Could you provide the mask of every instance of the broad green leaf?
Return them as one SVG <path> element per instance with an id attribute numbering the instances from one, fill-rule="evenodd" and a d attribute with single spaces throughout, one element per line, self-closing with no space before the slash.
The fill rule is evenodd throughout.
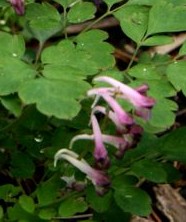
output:
<path id="1" fill-rule="evenodd" d="M 5 32 L 0 32 L 0 43 L 1 41 L 0 48 L 0 53 L 1 57 L 5 55 L 7 56 L 21 58 L 23 55 L 25 51 L 25 45 L 23 37 L 20 35 L 11 35 Z"/>
<path id="2" fill-rule="evenodd" d="M 26 18 L 29 22 L 28 21 L 28 26 L 27 28 L 30 33 L 41 42 L 44 42 L 49 38 L 55 34 L 63 29 L 63 24 L 61 20 L 61 17 L 57 10 L 51 5 L 47 3 L 40 4 L 36 3 L 30 3 L 32 4 L 28 4 L 26 12 Z"/>
<path id="3" fill-rule="evenodd" d="M 42 219 L 47 220 L 49 220 L 47 221 L 52 220 L 52 218 L 56 216 L 56 210 L 53 208 L 45 208 L 40 210 L 38 216 Z"/>
<path id="4" fill-rule="evenodd" d="M 0 0 L 0 7 L 5 7 L 9 6 L 9 3 L 5 0 Z"/>
<path id="5" fill-rule="evenodd" d="M 156 67 L 157 66 L 145 64 L 139 64 L 135 66 L 134 66 L 128 71 L 129 75 L 137 78 L 138 79 L 142 79 L 147 80 L 145 79 L 156 80 L 160 80 L 161 78 L 161 76 Z"/>
<path id="6" fill-rule="evenodd" d="M 89 88 L 89 86 L 86 82 L 82 81 L 78 81 L 75 79 L 54 80 L 50 79 L 40 78 L 26 83 L 20 88 L 19 93 L 20 98 L 24 101 L 25 104 L 33 104 L 35 103 L 39 111 L 44 114 L 48 116 L 54 116 L 58 118 L 65 119 L 72 119 L 80 111 L 81 107 L 78 100 L 82 99 Z"/>
<path id="7" fill-rule="evenodd" d="M 144 41 L 143 41 L 142 45 L 145 46 L 151 46 L 162 45 L 169 44 L 173 42 L 173 38 L 168 36 L 162 35 L 155 35 L 157 36 L 153 36 L 148 38 Z"/>
<path id="8" fill-rule="evenodd" d="M 129 213 L 141 216 L 146 216 L 150 214 L 151 212 L 151 202 L 150 198 L 146 192 L 138 188 L 130 186 L 122 186 L 124 187 L 115 191 L 114 196 L 116 202 L 121 209 L 125 212 L 129 212 Z"/>
<path id="9" fill-rule="evenodd" d="M 14 95 L 10 95 L 8 96 L 4 97 L 6 96 L 0 98 L 0 100 L 3 106 L 17 117 L 20 116 L 22 109 L 22 105 L 20 100 Z"/>
<path id="10" fill-rule="evenodd" d="M 2 57 L 0 63 L 0 95 L 7 95 L 11 93 L 17 92 L 19 88 L 22 84 L 24 84 L 29 80 L 34 78 L 36 74 L 36 72 L 32 67 L 21 61 L 16 58 L 4 57 Z"/>
<path id="11" fill-rule="evenodd" d="M 96 8 L 94 4 L 90 2 L 81 2 L 83 1 L 79 2 L 72 7 L 69 11 L 67 15 L 68 22 L 73 23 L 80 23 L 90 19 L 94 18 L 94 15 L 96 11 Z"/>
<path id="12" fill-rule="evenodd" d="M 11 155 L 11 171 L 10 169 L 11 174 L 15 177 L 26 178 L 32 177 L 33 174 L 35 170 L 35 166 L 31 158 L 26 154 L 22 152 L 18 151 Z"/>
<path id="13" fill-rule="evenodd" d="M 65 200 L 60 204 L 59 211 L 59 215 L 63 217 L 68 217 L 72 216 L 77 213 L 81 213 L 86 211 L 88 209 L 88 205 L 87 204 L 82 197 L 76 198 L 77 199 L 73 198 L 70 198 L 69 196 L 69 198 Z"/>
<path id="14" fill-rule="evenodd" d="M 182 127 L 178 129 L 177 129 L 162 137 L 159 143 L 159 148 L 164 157 L 165 158 L 169 160 L 175 160 L 180 161 L 184 163 L 186 163 L 186 148 L 185 150 L 186 139 L 185 134 L 186 136 L 186 127 Z"/>
<path id="15" fill-rule="evenodd" d="M 167 180 L 167 175 L 164 169 L 163 169 L 161 164 L 157 162 L 151 160 L 145 159 L 137 162 L 136 162 L 131 166 L 131 170 L 139 177 L 144 177 L 144 178 L 153 182 L 160 183 L 166 182 Z"/>
<path id="16" fill-rule="evenodd" d="M 168 2 L 163 1 L 154 5 L 150 11 L 149 15 L 149 19 L 147 35 L 151 35 L 156 33 L 175 32 L 185 31 L 186 29 L 186 24 L 182 21 L 185 21 L 186 19 L 186 8 L 183 6 L 176 6 Z"/>
<path id="17" fill-rule="evenodd" d="M 20 196 L 19 201 L 20 206 L 27 212 L 29 213 L 33 213 L 35 209 L 35 205 L 33 199 L 29 196 L 25 195 L 21 195 L 23 196 Z"/>
<path id="18" fill-rule="evenodd" d="M 104 196 L 100 196 L 96 193 L 94 188 L 92 187 L 91 187 L 87 189 L 86 196 L 86 201 L 90 204 L 91 208 L 92 208 L 97 212 L 105 212 L 109 207 L 112 201 L 112 193 L 110 192 L 106 193 Z"/>
<path id="19" fill-rule="evenodd" d="M 148 22 L 148 15 L 149 11 L 148 8 L 142 6 L 135 5 L 131 5 L 123 7 L 113 14 L 119 20 L 122 30 L 127 36 L 133 40 L 139 45 L 144 36 L 147 30 Z"/>
<path id="20" fill-rule="evenodd" d="M 167 76 L 169 80 L 177 90 L 178 91 L 182 90 L 183 94 L 186 95 L 186 61 L 182 60 L 184 61 L 179 61 L 172 64 L 168 66 L 167 71 Z"/>

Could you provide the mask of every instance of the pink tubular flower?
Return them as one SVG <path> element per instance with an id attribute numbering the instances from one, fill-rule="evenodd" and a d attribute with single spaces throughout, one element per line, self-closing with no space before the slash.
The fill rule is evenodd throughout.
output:
<path id="1" fill-rule="evenodd" d="M 108 135 L 102 134 L 102 141 L 107 144 L 114 146 L 116 149 L 120 149 L 123 148 L 121 149 L 127 148 L 128 143 L 125 139 L 121 137 Z M 70 147 L 71 149 L 73 145 L 77 140 L 95 140 L 94 135 L 82 134 L 80 135 L 78 135 L 72 138 L 74 139 L 71 140 Z"/>
<path id="2" fill-rule="evenodd" d="M 18 15 L 23 15 L 25 11 L 24 2 L 24 0 L 9 0 L 10 3 L 13 7 L 15 11 Z"/>
<path id="3" fill-rule="evenodd" d="M 97 120 L 95 116 L 93 115 L 91 115 L 91 122 L 93 130 L 94 138 L 95 143 L 94 156 L 96 160 L 97 161 L 101 163 L 102 163 L 103 166 L 107 166 L 109 164 L 108 153 L 104 145 L 102 138 L 102 134 Z"/>
<path id="4" fill-rule="evenodd" d="M 104 82 L 105 82 L 111 85 L 120 91 L 122 95 L 122 97 L 126 99 L 134 105 L 135 107 L 140 108 L 151 108 L 155 103 L 154 99 L 150 98 L 151 97 L 143 96 L 140 92 L 140 91 L 143 92 L 147 90 L 147 86 L 144 85 L 142 88 L 138 88 L 138 90 L 136 90 L 127 85 L 120 82 L 110 77 L 106 76 L 102 76 L 94 79 L 95 81 Z"/>
<path id="5" fill-rule="evenodd" d="M 107 111 L 107 109 L 105 107 L 101 106 L 95 106 L 92 111 L 93 114 L 97 112 L 99 112 L 107 116 L 115 125 L 117 129 L 117 132 L 120 133 L 124 133 L 126 129 L 126 128 L 123 124 L 122 125 L 118 119 L 116 114 L 112 111 L 111 110 Z"/>
<path id="6" fill-rule="evenodd" d="M 113 93 L 109 90 L 107 93 L 102 90 L 102 88 L 97 88 L 99 89 L 92 89 L 88 91 L 87 95 L 90 96 L 96 95 L 97 96 L 101 96 L 108 104 L 111 107 L 118 119 L 121 124 L 126 124 L 130 125 L 133 124 L 134 121 L 132 117 L 127 113 L 126 113 L 116 100 L 109 94 Z M 114 89 L 111 90 L 114 92 Z"/>
<path id="7" fill-rule="evenodd" d="M 64 159 L 71 163 L 72 165 L 76 167 L 82 172 L 86 174 L 88 179 L 90 179 L 95 186 L 108 186 L 110 183 L 108 176 L 102 171 L 94 169 L 83 159 L 79 159 L 79 155 L 72 151 L 67 149 L 61 149 L 55 154 L 54 161 L 54 166 L 56 166 L 59 159 Z"/>

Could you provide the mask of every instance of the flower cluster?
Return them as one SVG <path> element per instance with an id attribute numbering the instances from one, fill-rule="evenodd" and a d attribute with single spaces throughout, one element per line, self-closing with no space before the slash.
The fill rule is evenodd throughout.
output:
<path id="1" fill-rule="evenodd" d="M 116 149 L 115 156 L 119 158 L 122 158 L 126 150 L 134 146 L 137 140 L 143 131 L 142 127 L 136 124 L 134 119 L 134 115 L 140 116 L 142 118 L 146 120 L 150 118 L 150 111 L 155 103 L 154 99 L 145 95 L 148 89 L 148 85 L 143 85 L 135 89 L 112 78 L 107 76 L 101 76 L 94 79 L 94 81 L 108 83 L 110 87 L 93 88 L 87 92 L 88 97 L 95 97 L 95 100 L 91 108 L 92 108 L 91 116 L 90 120 L 92 128 L 93 135 L 85 134 L 78 135 L 71 139 L 70 145 L 70 149 L 73 147 L 74 143 L 78 140 L 90 140 L 94 141 L 95 147 L 93 153 L 95 161 L 95 168 L 91 167 L 84 159 L 80 159 L 78 155 L 74 152 L 70 150 L 63 149 L 59 150 L 55 156 L 55 165 L 58 159 L 65 159 L 81 171 L 87 175 L 87 176 L 92 182 L 96 187 L 103 187 L 109 185 L 109 179 L 105 171 L 110 165 L 110 159 L 105 144 L 113 145 Z M 96 117 L 96 113 L 101 113 L 107 117 L 109 121 L 112 121 L 116 128 L 116 132 L 115 135 L 109 135 L 102 133 L 99 123 Z M 127 113 L 122 107 L 117 100 L 118 98 L 126 100 L 132 104 L 134 108 L 133 112 Z M 100 99 L 104 100 L 106 103 L 106 107 L 104 106 L 97 105 Z"/>

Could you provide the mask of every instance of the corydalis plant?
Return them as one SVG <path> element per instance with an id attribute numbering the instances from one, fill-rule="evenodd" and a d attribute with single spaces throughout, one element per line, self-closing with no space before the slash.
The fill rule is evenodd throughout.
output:
<path id="1" fill-rule="evenodd" d="M 91 108 L 92 108 L 90 121 L 91 123 L 93 133 L 92 135 L 84 134 L 78 135 L 73 138 L 70 143 L 70 150 L 77 140 L 93 140 L 95 145 L 93 153 L 96 168 L 92 168 L 84 159 L 78 159 L 78 155 L 75 152 L 64 149 L 58 151 L 55 157 L 55 164 L 59 158 L 65 159 L 84 173 L 85 173 L 95 186 L 104 186 L 109 184 L 108 176 L 107 178 L 104 170 L 109 167 L 110 159 L 108 152 L 105 146 L 107 144 L 114 146 L 116 149 L 115 156 L 121 158 L 122 158 L 126 150 L 127 149 L 135 146 L 136 142 L 143 132 L 143 128 L 135 123 L 134 114 L 126 111 L 123 108 L 117 101 L 118 98 L 126 100 L 130 102 L 134 106 L 135 112 L 140 116 L 146 120 L 150 117 L 150 111 L 155 103 L 154 99 L 145 95 L 148 89 L 148 85 L 143 85 L 135 89 L 112 78 L 107 76 L 104 76 L 93 79 L 96 81 L 105 82 L 113 87 L 107 87 L 95 88 L 88 91 L 87 94 L 90 97 L 95 97 L 95 100 Z M 103 133 L 96 117 L 96 113 L 100 112 L 108 117 L 106 121 L 112 121 L 116 127 L 116 135 L 108 135 Z M 97 104 L 101 98 L 106 102 L 105 107 L 97 105 Z"/>

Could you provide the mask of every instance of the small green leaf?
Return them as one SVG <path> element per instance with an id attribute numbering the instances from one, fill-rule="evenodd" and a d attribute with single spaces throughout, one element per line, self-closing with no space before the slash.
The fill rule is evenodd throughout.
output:
<path id="1" fill-rule="evenodd" d="M 30 196 L 22 195 L 21 197 L 20 195 L 19 202 L 19 203 L 24 210 L 29 213 L 33 213 L 35 209 L 35 205 L 33 200 Z"/>
<path id="2" fill-rule="evenodd" d="M 2 199 L 7 202 L 9 202 L 12 197 L 18 195 L 20 193 L 21 189 L 20 187 L 16 187 L 11 184 L 4 184 L 6 185 L 1 185 L 0 188 L 0 195 L 1 199 Z"/>
<path id="3" fill-rule="evenodd" d="M 186 61 L 182 60 L 184 61 L 179 61 L 172 64 L 168 66 L 167 71 L 167 76 L 169 80 L 174 86 L 177 90 L 178 91 L 182 90 L 183 94 L 186 95 L 186 76 L 185 72 L 186 68 Z"/>
<path id="4" fill-rule="evenodd" d="M 0 32 L 0 43 L 1 41 L 0 50 L 0 54 L 1 56 L 5 55 L 9 55 L 10 57 L 14 57 L 21 58 L 23 55 L 25 51 L 25 45 L 23 37 L 20 35 L 11 35 L 5 32 Z"/>
<path id="5" fill-rule="evenodd" d="M 162 137 L 159 143 L 159 149 L 166 159 L 176 161 L 174 160 L 180 161 L 184 163 L 186 163 L 186 148 L 185 150 L 186 139 L 185 134 L 186 136 L 186 127 L 182 127 L 178 129 L 177 129 L 166 135 Z"/>
<path id="6" fill-rule="evenodd" d="M 63 201 L 60 206 L 59 209 L 59 215 L 63 217 L 68 217 L 72 216 L 77 213 L 81 213 L 86 211 L 88 209 L 88 205 L 87 204 L 82 197 L 80 197 L 76 199 L 72 198 L 69 198 Z"/>
<path id="7" fill-rule="evenodd" d="M 151 212 L 151 202 L 150 198 L 147 193 L 140 189 L 135 187 L 126 186 L 122 186 L 124 187 L 115 191 L 114 196 L 116 202 L 121 209 L 125 212 L 129 212 L 129 213 L 141 216 L 146 216 L 150 214 Z"/>
<path id="8" fill-rule="evenodd" d="M 17 92 L 21 84 L 25 84 L 28 80 L 32 79 L 35 77 L 36 71 L 30 66 L 20 60 L 19 60 L 16 58 L 2 57 L 0 63 L 0 95 L 7 95 L 11 93 Z"/>
<path id="9" fill-rule="evenodd" d="M 143 177 L 150 181 L 158 183 L 162 183 L 167 181 L 167 175 L 163 168 L 162 167 L 160 163 L 150 160 L 146 159 L 144 160 L 143 160 L 136 162 L 131 166 L 131 170 L 139 177 Z"/>
<path id="10" fill-rule="evenodd" d="M 38 197 L 39 206 L 46 206 L 54 202 L 57 197 L 59 190 L 62 184 L 61 180 L 59 178 L 57 174 L 57 176 L 55 175 L 48 180 L 44 182 L 39 185 L 36 191 L 37 199 Z"/>
<path id="11" fill-rule="evenodd" d="M 0 98 L 1 102 L 3 106 L 17 117 L 20 116 L 22 110 L 22 106 L 21 101 L 17 98 L 18 97 L 14 95 L 10 95 L 8 96 L 4 97 L 6 96 Z"/>
<path id="12" fill-rule="evenodd" d="M 135 66 L 134 66 L 130 69 L 128 73 L 130 73 L 128 74 L 139 79 L 144 79 L 144 80 L 148 79 L 153 80 L 157 80 L 161 79 L 161 75 L 160 74 L 156 68 L 157 67 L 153 65 L 143 64 L 139 64 Z"/>
<path id="13" fill-rule="evenodd" d="M 160 2 L 158 2 L 158 3 L 154 5 L 150 11 L 149 17 L 149 21 L 147 34 L 150 35 L 157 33 L 173 32 L 184 31 L 186 30 L 186 24 L 182 21 L 185 21 L 186 19 L 186 9 L 185 7 L 181 5 L 179 6 L 175 6 L 174 4 L 164 1 Z"/>
<path id="14" fill-rule="evenodd" d="M 56 8 L 51 5 L 47 3 L 40 4 L 36 3 L 30 3 L 32 4 L 28 4 L 26 12 L 26 18 L 29 22 L 28 23 L 28 27 L 26 27 L 31 34 L 41 42 L 44 42 L 53 35 L 63 29 L 63 24 L 61 20 L 61 17 Z"/>
<path id="15" fill-rule="evenodd" d="M 67 18 L 70 23 L 80 23 L 90 19 L 94 18 L 94 15 L 96 11 L 96 8 L 94 4 L 90 2 L 81 2 L 83 1 L 79 2 L 72 7 L 69 11 L 67 15 Z"/>
<path id="16" fill-rule="evenodd" d="M 106 193 L 104 196 L 100 196 L 96 193 L 94 188 L 92 187 L 91 187 L 87 189 L 86 195 L 86 199 L 87 201 L 96 212 L 105 212 L 109 207 L 111 203 L 112 199 L 112 193 L 110 192 Z"/>
<path id="17" fill-rule="evenodd" d="M 52 208 L 47 208 L 45 209 L 41 209 L 39 212 L 38 216 L 42 219 L 47 220 L 51 220 L 54 216 L 55 218 L 56 212 L 56 210 Z"/>
<path id="18" fill-rule="evenodd" d="M 158 35 L 160 36 L 156 35 L 158 36 L 153 36 L 146 39 L 142 44 L 144 46 L 155 46 L 169 44 L 173 42 L 173 38 L 168 36 Z"/>
<path id="19" fill-rule="evenodd" d="M 120 2 L 122 0 L 104 0 L 104 2 L 109 6 L 107 7 L 112 8 L 110 7 L 116 3 Z"/>
<path id="20" fill-rule="evenodd" d="M 142 6 L 134 5 L 131 5 L 123 7 L 116 12 L 115 11 L 114 15 L 120 22 L 121 27 L 123 31 L 126 35 L 137 43 L 139 44 L 143 38 L 146 32 L 148 23 L 148 12 L 149 14 L 148 8 Z"/>

